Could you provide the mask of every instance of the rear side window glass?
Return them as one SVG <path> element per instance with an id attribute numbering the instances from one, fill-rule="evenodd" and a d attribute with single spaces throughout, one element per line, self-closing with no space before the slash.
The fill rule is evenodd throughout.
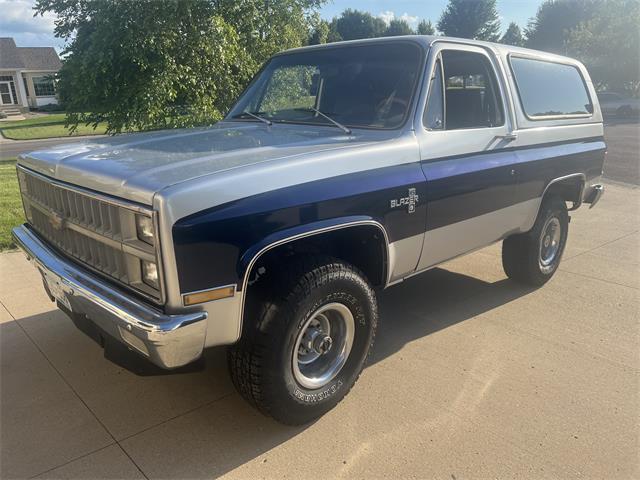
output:
<path id="1" fill-rule="evenodd" d="M 588 115 L 594 111 L 582 75 L 575 66 L 519 57 L 511 57 L 510 61 L 522 106 L 526 115 L 532 119 L 557 116 Z"/>

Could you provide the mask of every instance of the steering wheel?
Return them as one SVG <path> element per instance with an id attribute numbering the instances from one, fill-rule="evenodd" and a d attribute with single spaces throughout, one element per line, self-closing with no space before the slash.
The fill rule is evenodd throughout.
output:
<path id="1" fill-rule="evenodd" d="M 393 112 L 397 109 L 400 111 L 405 111 L 409 104 L 407 100 L 393 96 L 392 100 L 386 99 L 378 103 L 376 107 L 376 120 L 387 120 L 393 117 Z"/>

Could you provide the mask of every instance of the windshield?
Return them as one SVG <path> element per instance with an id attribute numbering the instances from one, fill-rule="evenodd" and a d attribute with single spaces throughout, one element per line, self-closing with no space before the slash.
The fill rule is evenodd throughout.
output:
<path id="1" fill-rule="evenodd" d="M 416 45 L 406 42 L 320 49 L 274 57 L 258 75 L 228 115 L 226 119 L 253 121 L 259 121 L 252 114 L 275 123 L 299 123 L 332 125 L 323 114 L 348 127 L 391 129 L 400 127 L 404 122 L 408 112 L 421 64 L 420 48 Z"/>

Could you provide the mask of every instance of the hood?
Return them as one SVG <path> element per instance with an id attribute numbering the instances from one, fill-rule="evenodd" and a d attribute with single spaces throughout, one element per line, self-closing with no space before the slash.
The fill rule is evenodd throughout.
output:
<path id="1" fill-rule="evenodd" d="M 55 179 L 114 196 L 145 204 L 151 205 L 154 193 L 166 187 L 195 178 L 230 169 L 243 167 L 271 160 L 294 157 L 319 151 L 365 144 L 397 136 L 398 132 L 362 131 L 349 136 L 332 127 L 276 124 L 270 127 L 259 123 L 239 122 L 220 122 L 213 127 L 173 130 L 95 138 L 87 141 L 53 147 L 23 155 L 19 159 L 19 164 Z"/>

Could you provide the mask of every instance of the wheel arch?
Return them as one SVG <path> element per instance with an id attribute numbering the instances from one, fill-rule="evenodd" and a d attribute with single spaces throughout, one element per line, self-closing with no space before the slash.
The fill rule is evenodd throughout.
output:
<path id="1" fill-rule="evenodd" d="M 556 178 L 550 181 L 545 188 L 541 197 L 542 202 L 546 196 L 555 195 L 559 196 L 566 202 L 572 202 L 574 206 L 569 210 L 574 210 L 580 207 L 582 203 L 584 190 L 586 183 L 586 175 L 583 173 L 575 173 Z"/>
<path id="2" fill-rule="evenodd" d="M 584 191 L 586 183 L 586 174 L 577 172 L 551 179 L 546 185 L 527 219 L 524 225 L 521 229 L 521 232 L 529 231 L 533 226 L 540 212 L 545 198 L 551 195 L 558 195 L 566 202 L 572 202 L 572 206 L 569 211 L 575 210 L 581 206 Z"/>
<path id="3" fill-rule="evenodd" d="M 385 287 L 388 283 L 390 269 L 390 243 L 385 227 L 379 222 L 372 218 L 360 217 L 348 217 L 329 221 L 317 222 L 281 231 L 267 237 L 246 251 L 240 259 L 239 264 L 240 281 L 238 285 L 238 291 L 241 295 L 240 306 L 240 332 L 242 332 L 242 326 L 247 297 L 249 292 L 249 284 L 254 268 L 260 264 L 260 260 L 271 254 L 277 254 L 279 249 L 286 247 L 307 247 L 315 245 L 322 241 L 329 245 L 334 245 L 336 240 L 351 239 L 354 243 L 347 247 L 347 251 L 363 238 L 372 239 L 378 247 L 382 248 L 382 258 L 373 258 L 369 266 L 351 258 L 344 258 L 344 254 L 337 257 L 343 260 L 348 261 L 364 272 L 373 285 Z M 373 235 L 379 236 L 374 239 Z"/>

